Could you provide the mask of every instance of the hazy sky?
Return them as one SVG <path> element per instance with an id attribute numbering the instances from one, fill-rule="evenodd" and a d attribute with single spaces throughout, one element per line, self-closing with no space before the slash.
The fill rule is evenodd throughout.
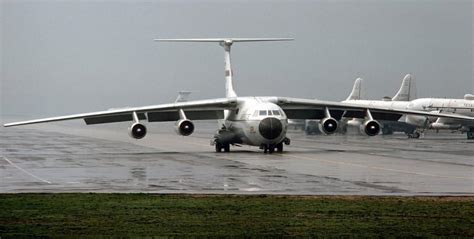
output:
<path id="1" fill-rule="evenodd" d="M 365 97 L 376 99 L 394 95 L 405 73 L 415 74 L 418 97 L 443 97 L 462 98 L 464 93 L 474 93 L 473 60 L 473 1 L 358 1 L 111 1 L 39 1 L 3 0 L 0 5 L 1 35 L 1 108 L 3 113 L 27 116 L 48 116 L 93 111 L 115 107 L 149 105 L 173 101 L 178 90 L 193 90 L 192 99 L 224 97 L 224 72 L 223 51 L 217 44 L 165 43 L 152 42 L 152 38 L 219 37 L 295 37 L 294 42 L 258 43 L 242 43 L 233 45 L 232 57 L 235 90 L 239 96 L 258 95 L 274 95 L 335 100 L 345 99 L 356 76 L 364 78 Z"/>

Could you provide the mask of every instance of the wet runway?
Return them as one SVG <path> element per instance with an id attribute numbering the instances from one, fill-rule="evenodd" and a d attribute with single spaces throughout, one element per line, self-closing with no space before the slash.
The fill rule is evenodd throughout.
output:
<path id="1" fill-rule="evenodd" d="M 255 147 L 232 147 L 230 153 L 215 153 L 209 143 L 217 124 L 208 122 L 196 124 L 196 131 L 190 138 L 175 135 L 171 124 L 148 124 L 148 134 L 143 140 L 133 140 L 127 136 L 127 124 L 86 126 L 79 122 L 63 123 L 0 129 L 0 193 L 35 192 L 139 192 L 162 193 L 233 193 L 308 194 L 406 195 L 474 195 L 474 140 L 467 140 L 465 135 L 444 133 L 436 135 L 432 133 L 419 140 L 409 139 L 402 135 L 368 137 L 358 136 L 306 136 L 300 131 L 291 131 L 289 136 L 293 142 L 282 154 L 265 155 Z"/>

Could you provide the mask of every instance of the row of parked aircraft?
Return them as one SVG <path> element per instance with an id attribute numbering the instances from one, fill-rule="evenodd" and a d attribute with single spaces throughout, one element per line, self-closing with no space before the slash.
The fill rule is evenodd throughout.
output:
<path id="1" fill-rule="evenodd" d="M 284 144 L 289 145 L 291 140 L 287 137 L 288 119 L 319 119 L 323 133 L 331 134 L 336 132 L 342 119 L 355 118 L 360 119 L 362 132 L 370 136 L 378 135 L 382 127 L 379 121 L 398 121 L 402 116 L 407 115 L 425 118 L 441 118 L 445 120 L 456 120 L 464 122 L 474 123 L 474 117 L 452 113 L 436 112 L 378 104 L 362 104 L 356 100 L 345 102 L 338 102 L 274 96 L 270 97 L 264 96 L 238 97 L 233 87 L 233 72 L 231 66 L 231 47 L 235 42 L 289 41 L 294 39 L 286 38 L 213 38 L 210 39 L 154 39 L 160 42 L 210 42 L 217 43 L 224 48 L 225 69 L 225 98 L 178 102 L 148 106 L 123 108 L 87 113 L 9 123 L 3 126 L 7 127 L 76 119 L 83 119 L 87 125 L 130 121 L 129 133 L 132 138 L 141 139 L 147 134 L 147 129 L 143 122 L 175 121 L 176 132 L 180 135 L 187 136 L 192 134 L 195 127 L 193 121 L 214 119 L 219 121 L 218 129 L 211 142 L 215 147 L 216 152 L 229 152 L 231 145 L 248 145 L 260 147 L 265 153 L 282 152 Z"/>
<path id="2" fill-rule="evenodd" d="M 435 112 L 454 113 L 469 116 L 474 116 L 474 95 L 470 94 L 466 94 L 463 99 L 431 98 L 415 98 L 414 77 L 410 74 L 406 74 L 403 80 L 400 88 L 394 97 L 385 97 L 381 100 L 365 100 L 361 98 L 362 81 L 361 77 L 356 79 L 350 95 L 342 102 L 363 105 L 367 105 L 392 108 L 393 109 L 407 109 L 431 112 Z M 389 134 L 395 131 L 401 131 L 406 133 L 409 137 L 418 138 L 425 131 L 429 129 L 438 130 L 451 130 L 467 132 L 468 139 L 474 138 L 474 124 L 470 122 L 453 119 L 407 115 L 396 121 L 382 121 L 382 133 Z M 359 127 L 363 124 L 360 119 L 345 119 L 339 130 L 345 132 L 347 126 L 354 127 Z M 319 131 L 320 124 L 316 121 L 305 121 L 304 124 L 305 131 L 309 134 Z"/>

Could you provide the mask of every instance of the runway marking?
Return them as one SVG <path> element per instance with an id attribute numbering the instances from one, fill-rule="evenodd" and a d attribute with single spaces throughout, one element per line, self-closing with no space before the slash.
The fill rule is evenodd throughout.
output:
<path id="1" fill-rule="evenodd" d="M 352 163 L 337 161 L 324 160 L 322 159 L 305 157 L 301 156 L 297 156 L 293 155 L 286 154 L 280 156 L 286 156 L 299 159 L 314 160 L 322 161 L 323 162 L 333 164 L 337 164 L 346 165 L 363 168 L 367 168 L 371 169 L 388 171 L 415 175 L 426 176 L 442 178 L 464 179 L 473 180 L 474 178 L 458 177 L 438 175 L 424 173 L 408 171 L 387 168 L 374 166 L 369 166 Z"/>
<path id="2" fill-rule="evenodd" d="M 43 182 L 49 184 L 53 184 L 50 181 L 43 179 L 27 171 L 14 163 L 7 158 L 2 156 L 2 158 L 6 161 L 11 165 L 21 171 L 30 176 Z"/>

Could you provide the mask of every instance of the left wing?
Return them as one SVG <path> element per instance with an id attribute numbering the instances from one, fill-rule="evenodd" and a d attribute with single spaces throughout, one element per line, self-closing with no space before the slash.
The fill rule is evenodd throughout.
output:
<path id="1" fill-rule="evenodd" d="M 339 120 L 343 117 L 358 118 L 362 118 L 366 117 L 367 112 L 365 111 L 369 110 L 374 120 L 385 120 L 396 121 L 404 115 L 406 114 L 430 117 L 438 117 L 462 120 L 467 121 L 474 121 L 474 117 L 464 116 L 464 115 L 429 112 L 403 109 L 395 109 L 387 107 L 383 107 L 364 105 L 365 106 L 348 103 L 305 99 L 282 97 L 277 97 L 273 99 L 274 103 L 279 105 L 285 112 L 289 119 L 323 119 L 325 116 L 325 109 L 328 109 L 332 117 Z"/>
<path id="2" fill-rule="evenodd" d="M 180 119 L 179 112 L 182 109 L 185 113 L 187 118 L 193 120 L 216 119 L 222 119 L 224 116 L 223 110 L 228 109 L 233 109 L 237 102 L 235 98 L 220 98 L 222 99 L 200 100 L 196 101 L 180 102 L 140 107 L 133 107 L 107 110 L 103 111 L 79 114 L 48 118 L 17 122 L 5 124 L 4 127 L 7 127 L 40 123 L 78 119 L 83 119 L 88 124 L 96 124 L 129 121 L 133 121 L 133 115 L 135 112 L 139 120 L 148 120 L 149 122 L 166 121 L 174 121 Z"/>

